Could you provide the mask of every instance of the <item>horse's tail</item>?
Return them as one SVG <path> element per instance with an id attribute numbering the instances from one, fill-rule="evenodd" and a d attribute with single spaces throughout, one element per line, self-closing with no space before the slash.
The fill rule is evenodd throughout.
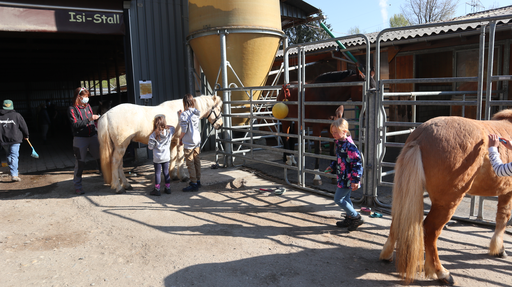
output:
<path id="1" fill-rule="evenodd" d="M 420 148 L 416 141 L 409 143 L 404 147 L 397 160 L 393 191 L 392 216 L 391 232 L 396 237 L 396 262 L 397 270 L 402 278 L 408 284 L 413 281 L 417 273 L 422 273 L 424 266 L 423 203 L 423 194 L 425 183 L 425 177 Z"/>
<path id="2" fill-rule="evenodd" d="M 112 163 L 113 145 L 112 141 L 110 137 L 108 121 L 108 115 L 103 115 L 98 122 L 98 137 L 100 145 L 100 155 L 101 167 L 105 183 L 110 184 L 112 180 Z"/>

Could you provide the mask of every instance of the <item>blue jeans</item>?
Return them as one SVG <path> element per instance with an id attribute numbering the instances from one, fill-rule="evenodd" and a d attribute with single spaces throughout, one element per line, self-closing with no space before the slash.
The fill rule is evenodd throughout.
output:
<path id="1" fill-rule="evenodd" d="M 18 176 L 18 167 L 19 155 L 20 143 L 15 143 L 17 144 L 12 144 L 2 145 L 7 154 L 7 161 L 10 171 L 12 177 Z"/>
<path id="2" fill-rule="evenodd" d="M 335 203 L 339 205 L 346 213 L 348 216 L 352 217 L 356 217 L 358 216 L 358 212 L 353 208 L 353 205 L 350 198 L 351 193 L 351 189 L 349 188 L 343 188 L 337 187 L 334 197 L 334 199 Z"/>

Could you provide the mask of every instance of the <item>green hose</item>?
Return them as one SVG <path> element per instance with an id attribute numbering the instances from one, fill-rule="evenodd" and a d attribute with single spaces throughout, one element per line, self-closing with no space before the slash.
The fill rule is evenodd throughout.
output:
<path id="1" fill-rule="evenodd" d="M 336 38 L 328 28 L 326 25 L 321 22 L 320 21 L 320 25 L 332 38 Z M 359 64 L 356 58 L 348 51 L 347 52 L 343 52 L 358 66 L 359 66 Z M 336 40 L 336 42 L 340 48 L 345 50 L 347 48 L 338 40 Z"/>

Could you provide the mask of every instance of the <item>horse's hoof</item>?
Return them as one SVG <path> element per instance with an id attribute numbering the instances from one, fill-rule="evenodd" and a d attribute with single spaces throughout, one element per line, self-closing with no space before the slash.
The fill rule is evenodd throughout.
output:
<path id="1" fill-rule="evenodd" d="M 289 156 L 286 156 L 287 160 L 286 159 L 286 164 L 290 166 L 297 166 L 297 163 L 293 155 Z"/>
<path id="2" fill-rule="evenodd" d="M 133 187 L 130 185 L 126 186 L 124 186 L 124 189 L 127 190 L 133 190 Z"/>
<path id="3" fill-rule="evenodd" d="M 317 179 L 313 180 L 313 185 L 322 185 L 322 183 L 323 185 L 322 180 L 315 180 Z"/>
<path id="4" fill-rule="evenodd" d="M 382 254 L 381 257 L 379 259 L 382 261 L 386 263 L 392 263 L 393 261 L 393 252 L 389 258 L 382 258 Z"/>
<path id="5" fill-rule="evenodd" d="M 438 280 L 444 285 L 454 285 L 455 283 L 455 282 L 452 276 L 451 275 L 450 273 L 447 278 L 439 278 Z"/>
<path id="6" fill-rule="evenodd" d="M 117 189 L 116 194 L 125 194 L 126 192 L 126 190 L 124 189 L 119 189 L 121 190 L 118 190 Z"/>
<path id="7" fill-rule="evenodd" d="M 506 252 L 505 251 L 504 249 L 503 251 L 496 255 L 497 257 L 502 258 L 507 258 L 508 256 Z"/>

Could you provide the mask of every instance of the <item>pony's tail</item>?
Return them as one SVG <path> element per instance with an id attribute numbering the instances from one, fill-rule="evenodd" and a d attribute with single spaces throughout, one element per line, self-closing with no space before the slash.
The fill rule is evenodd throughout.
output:
<path id="1" fill-rule="evenodd" d="M 392 216 L 391 232 L 395 235 L 396 241 L 396 262 L 397 270 L 406 284 L 410 284 L 414 279 L 417 273 L 422 273 L 424 269 L 424 255 L 423 214 L 423 194 L 425 183 L 425 176 L 421 156 L 421 151 L 419 145 L 414 141 L 409 143 L 404 147 L 397 160 L 393 191 Z"/>
<path id="2" fill-rule="evenodd" d="M 108 116 L 104 115 L 99 119 L 98 124 L 98 137 L 100 145 L 100 157 L 101 167 L 105 184 L 111 184 L 112 178 L 112 161 L 113 145 L 112 141 L 110 137 L 108 121 Z"/>

